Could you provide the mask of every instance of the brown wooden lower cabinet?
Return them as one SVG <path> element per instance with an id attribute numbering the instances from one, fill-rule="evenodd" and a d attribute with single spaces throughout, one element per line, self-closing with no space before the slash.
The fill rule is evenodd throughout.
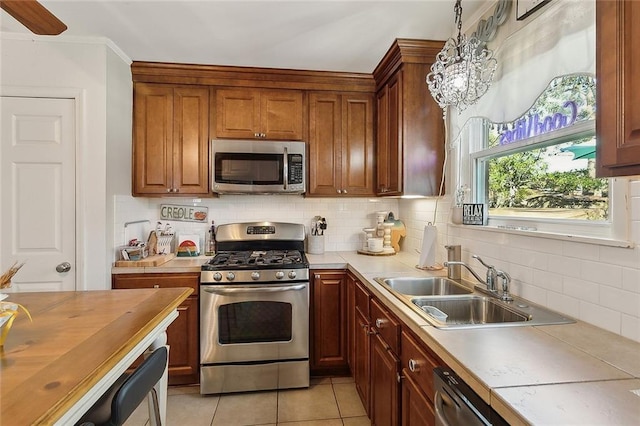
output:
<path id="1" fill-rule="evenodd" d="M 310 361 L 311 375 L 348 375 L 349 371 L 348 361 L 347 322 L 347 276 L 345 270 L 328 270 L 324 271 L 312 271 L 310 315 L 311 340 Z"/>
<path id="2" fill-rule="evenodd" d="M 399 401 L 399 390 L 400 384 L 397 379 L 399 372 L 400 361 L 385 341 L 378 335 L 372 336 L 371 353 L 371 417 L 372 425 L 379 426 L 395 426 L 399 424 Z"/>
<path id="3" fill-rule="evenodd" d="M 200 273 L 172 273 L 158 274 L 142 273 L 140 274 L 112 274 L 112 289 L 152 288 L 191 287 L 194 291 L 178 308 L 179 315 L 167 329 L 167 342 L 170 348 L 169 353 L 168 380 L 169 385 L 180 385 L 197 384 L 199 380 L 199 303 L 198 294 Z"/>
<path id="4" fill-rule="evenodd" d="M 370 357 L 369 320 L 361 313 L 359 309 L 355 309 L 354 335 L 354 356 L 352 372 L 356 388 L 364 406 L 366 412 L 370 417 L 370 397 L 369 393 L 370 369 Z"/>
<path id="5" fill-rule="evenodd" d="M 409 369 L 403 369 L 401 401 L 402 426 L 435 426 L 435 416 L 433 403 L 426 398 L 415 381 L 409 375 Z"/>
<path id="6" fill-rule="evenodd" d="M 349 273 L 347 280 L 347 290 L 349 329 L 349 363 L 357 391 L 374 426 L 418 426 L 435 424 L 433 370 L 436 366 L 444 366 L 443 362 L 399 320 L 393 315 L 377 297 L 373 296 L 359 280 Z"/>
<path id="7" fill-rule="evenodd" d="M 403 330 L 401 334 L 401 342 L 402 354 L 401 358 L 402 364 L 402 368 L 407 370 L 406 376 L 410 377 L 417 385 L 433 405 L 434 399 L 434 390 L 433 369 L 439 366 L 444 366 L 444 363 L 437 358 L 434 354 L 408 332 Z"/>

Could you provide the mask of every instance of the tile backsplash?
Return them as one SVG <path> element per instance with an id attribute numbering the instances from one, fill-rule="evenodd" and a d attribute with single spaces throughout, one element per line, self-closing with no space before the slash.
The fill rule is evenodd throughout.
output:
<path id="1" fill-rule="evenodd" d="M 463 251 L 463 260 L 474 266 L 471 254 L 477 254 L 512 275 L 512 292 L 537 303 L 640 342 L 640 247 L 640 180 L 631 180 L 629 194 L 631 240 L 637 245 L 631 249 L 582 243 L 484 230 L 480 228 L 449 225 L 450 201 L 448 197 L 415 200 L 348 198 L 307 198 L 291 195 L 265 196 L 223 196 L 218 199 L 203 199 L 196 204 L 209 208 L 209 221 L 214 220 L 216 224 L 263 220 L 302 223 L 308 228 L 312 218 L 317 214 L 326 218 L 328 225 L 326 232 L 325 251 L 354 251 L 362 244 L 362 228 L 371 226 L 375 223 L 377 211 L 391 211 L 407 226 L 407 235 L 401 242 L 401 250 L 417 254 L 421 247 L 424 225 L 434 223 L 438 231 L 436 261 L 441 263 L 446 257 L 444 244 L 461 244 Z M 190 199 L 156 199 L 115 196 L 114 248 L 125 242 L 124 222 L 146 219 L 154 225 L 159 217 L 159 205 L 164 204 L 188 205 L 194 201 Z M 209 225 L 189 222 L 171 222 L 176 232 L 205 234 Z"/>
<path id="2" fill-rule="evenodd" d="M 376 220 L 376 212 L 381 211 L 393 212 L 398 220 L 398 199 L 339 198 L 306 198 L 295 195 L 224 195 L 217 199 L 200 199 L 195 205 L 208 207 L 208 224 L 174 221 L 170 223 L 177 233 L 196 233 L 204 237 L 212 221 L 217 225 L 227 223 L 255 221 L 278 221 L 304 224 L 308 233 L 312 218 L 317 215 L 326 218 L 328 226 L 325 232 L 325 251 L 352 251 L 361 247 L 363 235 L 362 228 L 373 226 Z M 124 243 L 126 238 L 124 224 L 131 221 L 148 220 L 154 226 L 160 216 L 159 212 L 161 204 L 189 205 L 193 204 L 193 199 L 164 199 L 138 198 L 120 195 L 115 198 L 114 247 Z"/>

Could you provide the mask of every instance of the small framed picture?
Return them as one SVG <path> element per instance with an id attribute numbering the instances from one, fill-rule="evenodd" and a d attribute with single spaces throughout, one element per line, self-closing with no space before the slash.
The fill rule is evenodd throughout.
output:
<path id="1" fill-rule="evenodd" d="M 516 20 L 523 20 L 542 7 L 546 4 L 552 0 L 516 0 L 517 4 L 516 11 Z"/>
<path id="2" fill-rule="evenodd" d="M 485 204 L 469 204 L 465 203 L 463 206 L 463 219 L 462 223 L 465 225 L 486 225 L 487 218 L 485 212 Z"/>

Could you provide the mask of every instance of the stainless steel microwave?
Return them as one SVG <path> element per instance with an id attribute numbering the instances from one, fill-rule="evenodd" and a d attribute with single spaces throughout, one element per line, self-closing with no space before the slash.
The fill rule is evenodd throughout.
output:
<path id="1" fill-rule="evenodd" d="M 277 193 L 300 194 L 305 192 L 306 171 L 305 142 L 299 141 L 232 140 L 212 140 L 211 145 L 212 173 L 212 191 L 221 194 L 273 194 Z"/>

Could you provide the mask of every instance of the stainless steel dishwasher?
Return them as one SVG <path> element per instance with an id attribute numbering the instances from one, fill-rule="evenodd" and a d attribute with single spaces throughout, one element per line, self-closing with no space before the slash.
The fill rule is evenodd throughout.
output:
<path id="1" fill-rule="evenodd" d="M 508 423 L 503 419 L 466 384 L 451 370 L 445 368 L 439 367 L 434 370 L 435 404 L 435 422 L 436 426 L 468 426 L 483 425 L 508 426 Z"/>

